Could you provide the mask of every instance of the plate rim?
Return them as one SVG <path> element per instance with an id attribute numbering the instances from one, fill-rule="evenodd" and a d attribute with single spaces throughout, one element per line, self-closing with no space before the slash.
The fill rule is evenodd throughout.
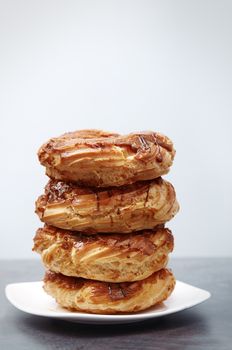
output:
<path id="1" fill-rule="evenodd" d="M 6 285 L 5 290 L 5 294 L 7 299 L 13 306 L 19 310 L 28 314 L 43 317 L 47 317 L 66 320 L 70 320 L 89 321 L 126 321 L 130 322 L 135 321 L 139 321 L 147 319 L 166 316 L 172 314 L 189 309 L 193 307 L 202 303 L 207 300 L 211 297 L 211 293 L 204 289 L 199 288 L 187 283 L 177 280 L 176 284 L 180 285 L 184 285 L 195 289 L 199 291 L 205 295 L 199 300 L 201 301 L 197 300 L 190 305 L 181 307 L 181 306 L 174 308 L 161 311 L 146 313 L 146 310 L 138 313 L 124 314 L 93 314 L 81 312 L 66 312 L 59 311 L 54 313 L 51 311 L 43 312 L 33 311 L 31 308 L 23 307 L 16 302 L 11 298 L 10 291 L 13 287 L 24 284 L 37 284 L 42 286 L 43 281 L 37 281 L 10 283 Z"/>

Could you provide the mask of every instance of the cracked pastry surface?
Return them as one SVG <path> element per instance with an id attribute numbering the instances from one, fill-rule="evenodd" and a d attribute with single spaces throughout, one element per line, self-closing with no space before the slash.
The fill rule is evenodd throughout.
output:
<path id="1" fill-rule="evenodd" d="M 121 135 L 92 129 L 94 130 L 82 130 L 65 134 L 51 139 L 39 148 L 38 155 L 41 164 L 46 167 L 46 173 L 50 178 L 58 180 L 76 182 L 81 185 L 99 187 L 120 186 L 133 183 L 142 180 L 147 180 L 156 178 L 168 172 L 172 164 L 175 155 L 175 151 L 171 140 L 162 134 L 150 131 L 133 133 L 126 135 Z"/>
<path id="2" fill-rule="evenodd" d="M 56 299 L 57 303 L 66 308 L 73 311 L 82 311 L 90 313 L 109 314 L 135 312 L 143 310 L 163 301 L 169 297 L 173 290 L 175 285 L 175 279 L 172 273 L 167 269 L 162 269 L 143 280 L 134 282 L 114 283 L 110 283 L 90 280 L 86 280 L 81 278 L 69 277 L 51 272 L 46 272 L 44 279 L 44 288 L 47 293 Z"/>
<path id="3" fill-rule="evenodd" d="M 139 233 L 127 234 L 123 235 L 119 234 L 100 234 L 88 236 L 76 232 L 72 232 L 45 225 L 45 227 L 38 229 L 34 238 L 34 246 L 33 250 L 40 254 L 44 265 L 48 269 L 54 272 L 63 274 L 63 275 L 110 282 L 120 282 L 142 280 L 166 266 L 168 259 L 168 255 L 173 249 L 174 241 L 170 230 L 162 227 L 152 231 L 143 231 Z"/>
<path id="4" fill-rule="evenodd" d="M 36 212 L 42 221 L 50 225 L 60 228 L 93 234 L 98 232 L 103 233 L 107 232 L 126 233 L 147 229 L 151 229 L 170 220 L 178 211 L 179 207 L 173 186 L 161 178 L 153 180 L 141 182 L 119 188 L 97 189 L 80 187 L 74 184 L 51 180 L 48 183 L 45 189 L 45 194 L 39 197 L 36 203 Z"/>

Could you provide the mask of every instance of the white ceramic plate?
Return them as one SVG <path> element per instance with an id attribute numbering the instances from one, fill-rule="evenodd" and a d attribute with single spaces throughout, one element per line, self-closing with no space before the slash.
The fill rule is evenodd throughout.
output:
<path id="1" fill-rule="evenodd" d="M 6 295 L 8 299 L 14 306 L 20 310 L 33 315 L 56 318 L 79 323 L 96 324 L 105 324 L 128 323 L 136 322 L 146 320 L 152 318 L 159 317 L 178 312 L 194 306 L 208 299 L 211 296 L 209 292 L 179 281 L 177 281 L 176 286 L 171 296 L 166 301 L 159 305 L 144 311 L 132 314 L 114 315 L 108 315 L 88 314 L 80 312 L 71 312 L 62 308 L 56 303 L 54 299 L 45 293 L 42 287 L 43 282 L 30 282 L 10 284 L 6 286 Z"/>

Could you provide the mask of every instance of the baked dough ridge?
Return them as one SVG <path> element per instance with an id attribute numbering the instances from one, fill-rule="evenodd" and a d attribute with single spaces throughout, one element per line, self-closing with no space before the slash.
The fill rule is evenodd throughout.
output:
<path id="1" fill-rule="evenodd" d="M 59 137 L 53 138 L 40 147 L 38 154 L 39 160 L 42 165 L 46 167 L 46 173 L 50 178 L 63 181 L 70 181 L 75 182 L 81 185 L 99 187 L 120 186 L 133 183 L 139 181 L 153 179 L 161 176 L 167 173 L 172 165 L 175 154 L 175 150 L 172 141 L 167 137 L 159 133 L 150 131 L 132 133 L 127 135 L 121 135 L 98 130 L 90 129 L 67 133 Z"/>
<path id="2" fill-rule="evenodd" d="M 36 212 L 42 221 L 50 225 L 60 228 L 92 234 L 100 232 L 103 233 L 107 232 L 126 233 L 148 229 L 153 229 L 158 225 L 163 224 L 173 218 L 179 209 L 174 188 L 170 183 L 160 178 L 154 180 L 139 182 L 131 185 L 104 189 L 88 188 L 81 187 L 72 183 L 50 180 L 45 189 L 45 194 L 39 197 L 36 203 Z"/>
<path id="3" fill-rule="evenodd" d="M 137 233 L 129 234 L 98 234 L 90 236 L 82 233 L 68 231 L 45 225 L 44 227 L 38 229 L 34 238 L 34 245 L 33 250 L 40 254 L 42 261 L 46 268 L 54 272 L 63 274 L 63 275 L 110 282 L 120 282 L 142 280 L 166 266 L 168 259 L 168 254 L 173 251 L 174 239 L 170 230 L 161 226 L 151 231 L 141 231 Z"/>
<path id="4" fill-rule="evenodd" d="M 172 292 L 175 286 L 175 279 L 171 271 L 167 269 L 161 269 L 142 281 L 118 283 L 109 283 L 82 279 L 82 278 L 69 277 L 51 272 L 47 272 L 44 279 L 44 288 L 47 293 L 56 299 L 57 303 L 63 307 L 73 311 L 83 311 L 89 313 L 110 314 L 135 312 L 143 310 L 162 302 L 168 298 Z"/>

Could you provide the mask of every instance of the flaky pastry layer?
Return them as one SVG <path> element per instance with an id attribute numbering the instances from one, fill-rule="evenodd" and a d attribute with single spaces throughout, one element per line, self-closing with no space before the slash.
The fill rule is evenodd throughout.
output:
<path id="1" fill-rule="evenodd" d="M 142 281 L 118 283 L 110 283 L 81 279 L 82 278 L 69 277 L 51 272 L 47 272 L 44 279 L 44 288 L 47 293 L 56 299 L 57 303 L 64 307 L 73 311 L 83 311 L 88 313 L 109 314 L 135 312 L 143 310 L 163 301 L 169 297 L 173 290 L 175 285 L 175 279 L 172 273 L 167 269 L 161 269 Z"/>
<path id="2" fill-rule="evenodd" d="M 72 232 L 45 225 L 45 227 L 38 229 L 34 239 L 34 245 L 33 250 L 40 254 L 45 267 L 53 272 L 60 273 L 67 276 L 82 277 L 88 279 L 111 282 L 120 282 L 142 280 L 166 266 L 168 255 L 173 249 L 174 241 L 170 230 L 166 228 L 159 228 L 153 231 L 143 231 L 140 233 L 126 234 L 122 235 L 118 234 L 100 234 L 88 236 L 76 232 Z"/>
<path id="3" fill-rule="evenodd" d="M 133 133 L 123 136 L 118 134 L 105 132 L 100 130 L 81 130 L 75 132 L 67 133 L 58 137 L 51 139 L 40 148 L 38 152 L 40 163 L 46 167 L 46 172 L 49 177 L 57 180 L 77 182 L 81 185 L 98 187 L 121 186 L 143 180 L 153 179 L 167 173 L 172 164 L 175 155 L 175 151 L 171 140 L 162 134 L 150 131 Z"/>
<path id="4" fill-rule="evenodd" d="M 60 228 L 88 233 L 103 233 L 107 232 L 126 233 L 147 229 L 151 229 L 170 220 L 178 211 L 179 207 L 173 186 L 161 178 L 150 181 L 141 182 L 119 188 L 103 189 L 84 188 L 73 184 L 50 180 L 45 189 L 45 194 L 39 197 L 36 203 L 36 211 L 42 221 L 50 225 Z"/>

